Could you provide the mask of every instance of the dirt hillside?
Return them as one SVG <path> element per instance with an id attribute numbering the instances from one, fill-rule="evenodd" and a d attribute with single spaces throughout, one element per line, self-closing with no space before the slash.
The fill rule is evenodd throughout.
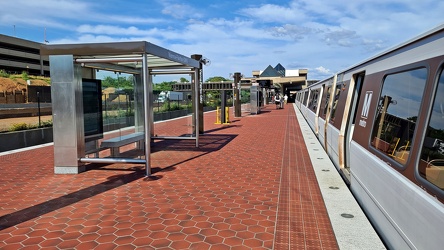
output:
<path id="1" fill-rule="evenodd" d="M 22 79 L 23 78 L 6 78 L 0 77 L 0 92 L 8 91 L 21 90 L 26 90 L 27 86 L 27 81 Z M 30 79 L 30 83 L 31 85 L 40 86 L 49 86 L 49 85 L 45 80 L 37 79 Z"/>

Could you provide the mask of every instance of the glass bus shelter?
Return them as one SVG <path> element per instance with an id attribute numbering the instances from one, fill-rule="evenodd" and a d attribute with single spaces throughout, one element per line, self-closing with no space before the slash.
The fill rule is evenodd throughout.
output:
<path id="1" fill-rule="evenodd" d="M 54 148 L 54 173 L 59 174 L 74 174 L 86 171 L 85 163 L 124 163 L 145 164 L 147 176 L 151 175 L 150 155 L 151 151 L 151 141 L 154 134 L 152 75 L 179 74 L 191 75 L 192 88 L 193 132 L 190 136 L 173 138 L 168 139 L 188 139 L 195 140 L 197 148 L 199 144 L 199 126 L 195 126 L 200 123 L 199 106 L 202 69 L 201 55 L 185 56 L 145 41 L 135 42 L 72 44 L 42 45 L 41 55 L 49 55 L 50 63 Z M 131 134 L 120 135 L 111 139 L 103 140 L 102 105 L 101 81 L 95 78 L 98 70 L 108 71 L 133 75 L 134 87 L 134 128 Z M 133 158 L 124 158 L 116 156 L 120 146 L 129 143 L 137 143 L 138 147 L 143 150 L 144 156 Z M 103 144 L 111 149 L 111 156 L 99 157 L 99 151 L 103 149 Z M 86 157 L 91 152 L 96 152 L 94 157 Z"/>

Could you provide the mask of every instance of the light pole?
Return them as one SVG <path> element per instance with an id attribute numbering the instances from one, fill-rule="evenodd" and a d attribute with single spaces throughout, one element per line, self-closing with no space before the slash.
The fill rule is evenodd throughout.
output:
<path id="1" fill-rule="evenodd" d="M 40 94 L 41 93 L 37 92 L 37 97 L 38 107 L 38 111 L 39 125 L 39 129 L 41 126 L 41 120 L 40 105 Z"/>

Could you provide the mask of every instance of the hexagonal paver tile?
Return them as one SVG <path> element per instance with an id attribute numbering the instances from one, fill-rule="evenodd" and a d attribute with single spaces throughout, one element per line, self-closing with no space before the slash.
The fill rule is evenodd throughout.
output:
<path id="1" fill-rule="evenodd" d="M 243 244 L 243 240 L 237 237 L 228 237 L 230 238 L 225 238 L 223 243 L 228 245 L 231 246 L 241 246 Z"/>
<path id="2" fill-rule="evenodd" d="M 151 242 L 151 246 L 155 248 L 165 248 L 169 246 L 172 242 L 171 240 L 162 238 L 163 239 L 155 239 Z"/>
<path id="3" fill-rule="evenodd" d="M 213 235 L 205 237 L 205 242 L 209 243 L 211 245 L 219 244 L 223 242 L 224 238 L 217 235 Z"/>

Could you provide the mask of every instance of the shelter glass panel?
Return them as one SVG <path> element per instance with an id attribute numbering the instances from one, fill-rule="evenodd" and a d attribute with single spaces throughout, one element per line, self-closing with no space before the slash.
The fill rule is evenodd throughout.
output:
<path id="1" fill-rule="evenodd" d="M 120 157 L 126 157 L 130 158 L 139 157 L 144 155 L 143 147 L 144 141 L 144 105 L 143 85 L 140 77 L 130 74 L 112 73 L 102 78 L 101 99 L 103 132 L 105 132 L 105 136 L 94 145 L 100 149 L 111 149 L 108 151 L 101 152 L 101 157 L 105 156 Z M 87 144 L 86 148 L 87 152 L 95 152 L 91 148 L 94 144 Z"/>

